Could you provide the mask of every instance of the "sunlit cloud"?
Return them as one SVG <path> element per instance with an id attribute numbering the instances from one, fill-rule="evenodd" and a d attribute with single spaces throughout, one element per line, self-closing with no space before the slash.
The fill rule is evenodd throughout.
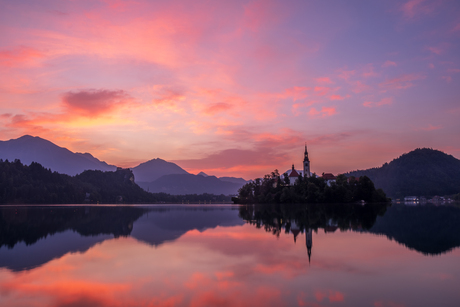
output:
<path id="1" fill-rule="evenodd" d="M 386 105 L 391 105 L 393 102 L 393 98 L 391 97 L 387 97 L 389 98 L 383 98 L 379 101 L 375 102 L 369 101 L 365 101 L 363 104 L 363 106 L 368 107 L 378 107 Z"/>
<path id="2" fill-rule="evenodd" d="M 437 125 L 437 126 L 430 124 L 427 126 L 418 128 L 415 130 L 424 131 L 430 131 L 442 129 L 444 127 L 441 125 Z"/>
<path id="3" fill-rule="evenodd" d="M 88 90 L 83 90 L 75 92 L 68 92 L 62 95 L 62 102 L 64 107 L 68 113 L 88 117 L 96 117 L 113 111 L 132 102 L 132 98 L 125 92 L 121 90 L 114 91 L 106 90 L 97 90 L 92 89 Z"/>
<path id="4" fill-rule="evenodd" d="M 321 110 L 317 110 L 316 108 L 311 108 L 308 113 L 309 116 L 314 117 L 324 117 L 331 116 L 337 114 L 337 111 L 335 107 L 322 107 Z"/>
<path id="5" fill-rule="evenodd" d="M 380 83 L 379 86 L 385 89 L 406 89 L 411 87 L 414 86 L 413 80 L 414 81 L 424 79 L 425 79 L 425 75 L 419 74 L 407 74 L 391 79 L 390 79 Z"/>
<path id="6" fill-rule="evenodd" d="M 388 60 L 386 62 L 382 64 L 382 67 L 389 67 L 393 66 L 395 67 L 397 66 L 396 62 L 395 62 Z"/>

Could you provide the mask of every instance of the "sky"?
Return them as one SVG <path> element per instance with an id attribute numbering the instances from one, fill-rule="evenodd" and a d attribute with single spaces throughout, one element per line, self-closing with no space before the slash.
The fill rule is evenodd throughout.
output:
<path id="1" fill-rule="evenodd" d="M 123 167 L 133 167 L 150 159 L 159 158 L 176 163 L 191 173 L 204 172 L 211 175 L 250 178 L 260 177 L 276 169 L 283 173 L 294 163 L 297 169 L 302 169 L 304 145 L 308 144 L 312 173 L 331 172 L 335 174 L 378 166 L 416 148 L 430 147 L 460 158 L 460 4 L 457 0 L 363 1 L 276 0 L 228 1 L 67 0 L 16 1 L 0 0 L 0 140 L 14 139 L 26 134 L 42 137 L 75 152 L 89 152 L 99 159 Z"/>

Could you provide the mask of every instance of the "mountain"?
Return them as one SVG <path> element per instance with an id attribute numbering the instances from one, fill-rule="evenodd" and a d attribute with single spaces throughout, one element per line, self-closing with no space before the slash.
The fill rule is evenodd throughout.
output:
<path id="1" fill-rule="evenodd" d="M 152 193 L 157 193 L 162 192 L 175 195 L 208 193 L 217 195 L 224 194 L 224 195 L 237 194 L 238 190 L 242 186 L 241 184 L 223 181 L 214 176 L 205 177 L 200 175 L 186 174 L 173 174 L 163 176 L 152 182 L 137 182 L 138 185 Z"/>
<path id="2" fill-rule="evenodd" d="M 132 169 L 134 174 L 136 183 L 143 182 L 151 182 L 165 175 L 178 174 L 189 174 L 187 172 L 176 164 L 157 158 L 158 159 L 153 159 L 146 162 L 140 164 Z"/>
<path id="3" fill-rule="evenodd" d="M 247 183 L 249 181 L 244 180 L 243 178 L 229 177 L 218 177 L 219 180 L 227 182 L 235 183 L 241 185 L 241 186 Z M 205 177 L 209 177 L 209 175 L 201 171 L 201 172 L 197 174 L 197 175 Z"/>
<path id="4" fill-rule="evenodd" d="M 0 159 L 12 161 L 19 159 L 24 164 L 28 165 L 33 162 L 38 162 L 43 166 L 57 172 L 73 176 L 87 170 L 115 171 L 116 167 L 99 160 L 88 153 L 74 153 L 67 149 L 58 146 L 47 140 L 37 137 L 26 135 L 19 138 L 6 141 L 0 141 Z"/>
<path id="5" fill-rule="evenodd" d="M 412 151 L 403 155 L 396 159 L 377 168 L 353 171 L 344 175 L 349 176 L 367 176 L 373 181 L 376 188 L 382 188 L 387 195 L 394 198 L 400 198 L 406 196 L 425 196 L 429 197 L 437 195 L 446 195 L 455 194 L 460 192 L 460 161 L 454 157 L 438 150 L 425 148 Z"/>
<path id="6" fill-rule="evenodd" d="M 249 182 L 242 178 L 230 177 L 219 177 L 218 179 L 222 181 L 224 181 L 238 184 L 242 186 L 243 185 Z"/>

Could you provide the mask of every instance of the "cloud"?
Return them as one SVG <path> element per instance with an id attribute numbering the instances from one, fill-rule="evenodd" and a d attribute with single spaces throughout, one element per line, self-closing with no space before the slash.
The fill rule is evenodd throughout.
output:
<path id="1" fill-rule="evenodd" d="M 64 107 L 69 114 L 73 114 L 85 117 L 98 117 L 98 116 L 110 113 L 123 106 L 129 105 L 132 101 L 132 97 L 128 95 L 125 91 L 121 90 L 109 91 L 111 90 L 100 90 L 90 89 L 88 90 L 83 90 L 75 92 L 68 92 L 62 95 L 62 103 Z"/>
<path id="2" fill-rule="evenodd" d="M 316 86 L 314 89 L 314 90 L 317 94 L 319 96 L 324 96 L 326 95 L 333 90 L 332 88 L 328 87 L 320 86 Z"/>
<path id="3" fill-rule="evenodd" d="M 375 73 L 373 64 L 368 64 L 363 68 L 363 72 L 362 75 L 366 78 L 378 76 L 378 72 L 377 74 L 376 71 Z"/>
<path id="4" fill-rule="evenodd" d="M 387 60 L 383 65 L 382 63 L 382 67 L 388 67 L 392 66 L 396 67 L 397 65 L 395 62 Z"/>
<path id="5" fill-rule="evenodd" d="M 372 88 L 372 87 L 360 81 L 354 81 L 356 82 L 352 82 L 352 92 L 357 93 L 359 93 L 373 89 Z"/>
<path id="6" fill-rule="evenodd" d="M 452 81 L 452 77 L 450 76 L 444 76 L 440 77 L 444 80 L 446 80 L 447 83 L 450 83 Z"/>
<path id="7" fill-rule="evenodd" d="M 415 130 L 424 131 L 431 131 L 441 129 L 444 127 L 441 125 L 439 125 L 435 126 L 431 124 L 429 124 L 429 125 L 425 127 L 421 127 Z"/>
<path id="8" fill-rule="evenodd" d="M 355 75 L 356 71 L 354 70 L 350 70 L 341 69 L 337 70 L 337 76 L 342 79 L 347 80 L 354 75 Z"/>
<path id="9" fill-rule="evenodd" d="M 459 23 L 455 25 L 452 30 L 454 32 L 460 31 L 460 23 Z"/>
<path id="10" fill-rule="evenodd" d="M 391 105 L 393 102 L 393 98 L 391 97 L 387 97 L 389 98 L 384 98 L 377 102 L 375 102 L 367 101 L 363 103 L 363 106 L 368 107 L 379 107 L 385 105 Z"/>
<path id="11" fill-rule="evenodd" d="M 214 115 L 217 113 L 223 112 L 227 111 L 232 108 L 232 105 L 228 104 L 230 103 L 226 103 L 220 102 L 222 103 L 215 103 L 206 108 L 203 113 L 210 116 Z"/>
<path id="12" fill-rule="evenodd" d="M 44 54 L 38 50 L 30 47 L 21 46 L 14 49 L 0 51 L 0 66 L 13 67 L 20 66 L 33 65 L 37 65 L 37 60 L 44 57 Z"/>
<path id="13" fill-rule="evenodd" d="M 287 88 L 284 92 L 284 93 L 278 95 L 279 98 L 284 98 L 282 99 L 291 98 L 295 101 L 300 100 L 305 98 L 308 97 L 307 91 L 311 89 L 312 88 L 301 86 L 293 86 L 295 87 Z"/>
<path id="14" fill-rule="evenodd" d="M 330 98 L 330 100 L 341 100 L 345 99 L 345 97 L 340 95 L 331 95 Z"/>
<path id="15" fill-rule="evenodd" d="M 331 116 L 337 114 L 336 108 L 334 107 L 322 107 L 320 111 L 316 110 L 316 108 L 311 108 L 308 114 L 311 117 L 326 117 Z"/>
<path id="16" fill-rule="evenodd" d="M 447 49 L 449 48 L 449 44 L 447 43 L 443 43 L 436 46 L 428 46 L 424 48 L 432 53 L 438 55 L 444 54 Z"/>
<path id="17" fill-rule="evenodd" d="M 416 0 L 410 0 L 403 4 L 400 8 L 403 14 L 406 19 L 410 20 L 419 16 L 425 15 L 429 14 L 435 10 L 436 6 L 440 5 L 439 4 L 438 1 Z"/>
<path id="18" fill-rule="evenodd" d="M 404 74 L 404 75 L 388 80 L 385 81 L 380 83 L 379 86 L 386 89 L 406 89 L 413 86 L 414 85 L 412 81 L 418 80 L 425 79 L 426 76 L 421 74 Z"/>
<path id="19" fill-rule="evenodd" d="M 331 84 L 333 83 L 329 77 L 319 77 L 321 78 L 317 78 L 315 79 L 317 83 L 324 84 Z"/>

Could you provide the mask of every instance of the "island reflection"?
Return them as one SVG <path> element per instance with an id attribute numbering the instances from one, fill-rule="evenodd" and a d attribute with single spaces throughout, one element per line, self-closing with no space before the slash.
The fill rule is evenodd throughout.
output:
<path id="1" fill-rule="evenodd" d="M 323 229 L 325 233 L 332 233 L 337 230 L 348 231 L 364 232 L 382 235 L 420 253 L 427 255 L 435 255 L 448 252 L 455 248 L 460 246 L 460 208 L 455 206 L 438 206 L 430 205 L 416 206 L 377 204 L 266 204 L 264 205 L 245 205 L 240 207 L 240 216 L 248 223 L 273 234 L 278 237 L 281 232 L 292 234 L 295 242 L 299 233 L 306 233 L 306 244 L 310 258 L 312 241 L 312 231 L 318 232 L 318 229 Z"/>

